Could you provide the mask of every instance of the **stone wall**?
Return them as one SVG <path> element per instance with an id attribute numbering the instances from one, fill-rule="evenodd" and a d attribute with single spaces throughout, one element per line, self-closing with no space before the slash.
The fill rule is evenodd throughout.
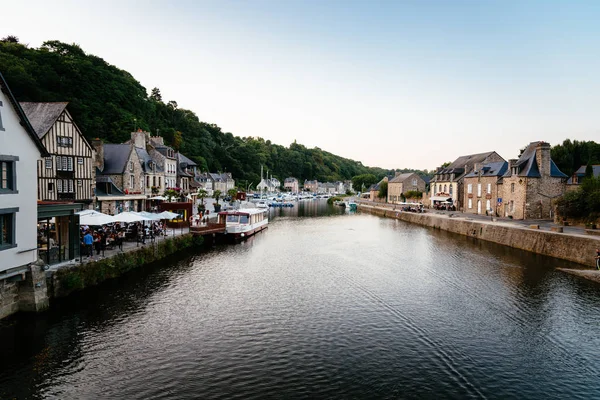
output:
<path id="1" fill-rule="evenodd" d="M 386 217 L 393 218 L 480 239 L 515 248 L 578 263 L 591 267 L 595 265 L 594 257 L 596 248 L 600 245 L 600 237 L 588 237 L 581 235 L 571 235 L 518 227 L 506 224 L 484 221 L 476 221 L 463 218 L 452 218 L 446 215 L 428 213 L 422 214 L 406 212 L 399 212 L 384 207 L 359 204 L 359 210 Z"/>
<path id="2" fill-rule="evenodd" d="M 495 215 L 498 196 L 498 192 L 502 185 L 497 185 L 498 176 L 489 176 L 487 177 L 470 177 L 464 179 L 464 212 L 471 214 L 478 214 L 477 200 L 481 200 L 481 214 L 486 215 L 487 205 L 487 200 L 489 200 L 492 211 Z M 468 184 L 472 184 L 472 193 L 468 193 Z M 481 196 L 478 196 L 478 184 L 481 184 Z M 491 194 L 487 193 L 488 184 L 491 184 Z M 469 209 L 469 197 L 472 201 L 472 207 Z"/>
<path id="3" fill-rule="evenodd" d="M 19 290 L 18 286 L 18 282 L 8 282 L 5 280 L 0 280 L 0 319 L 15 313 L 18 312 L 19 308 L 18 294 Z"/>
<path id="4" fill-rule="evenodd" d="M 19 312 L 35 312 L 42 311 L 48 308 L 49 302 L 47 295 L 45 273 L 40 266 L 44 263 L 32 264 L 27 272 L 20 276 L 14 276 L 15 281 L 11 281 L 6 279 L 0 281 L 0 319 Z"/>

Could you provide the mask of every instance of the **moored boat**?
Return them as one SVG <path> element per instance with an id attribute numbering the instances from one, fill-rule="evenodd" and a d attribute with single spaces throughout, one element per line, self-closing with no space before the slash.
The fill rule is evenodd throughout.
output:
<path id="1" fill-rule="evenodd" d="M 231 210 L 218 213 L 218 222 L 226 224 L 225 230 L 227 236 L 230 236 L 236 239 L 243 238 L 253 235 L 255 233 L 267 228 L 268 222 L 268 209 L 260 208 L 247 208 L 245 209 Z"/>

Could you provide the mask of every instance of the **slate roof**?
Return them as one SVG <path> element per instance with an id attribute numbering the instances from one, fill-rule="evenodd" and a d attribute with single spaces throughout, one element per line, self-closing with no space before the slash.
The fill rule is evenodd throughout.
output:
<path id="1" fill-rule="evenodd" d="M 20 104 L 35 131 L 40 139 L 44 137 L 47 132 L 49 131 L 56 121 L 65 110 L 69 102 L 22 102 Z"/>
<path id="2" fill-rule="evenodd" d="M 112 174 L 121 174 L 125 171 L 130 155 L 132 146 L 129 144 L 104 144 L 104 170 L 100 173 L 105 175 Z"/>
<path id="3" fill-rule="evenodd" d="M 163 168 L 159 164 L 154 161 L 146 149 L 142 148 L 134 147 L 137 154 L 141 164 L 144 172 L 152 172 L 152 164 L 155 164 L 155 172 L 163 172 Z"/>
<path id="4" fill-rule="evenodd" d="M 285 178 L 284 183 L 289 183 L 298 182 L 298 180 L 297 179 L 292 177 L 287 177 L 289 178 Z"/>
<path id="5" fill-rule="evenodd" d="M 195 162 L 184 155 L 180 153 L 177 153 L 176 155 L 178 159 L 178 163 L 182 165 L 184 167 L 182 168 L 197 166 L 197 165 Z"/>
<path id="6" fill-rule="evenodd" d="M 499 177 L 504 175 L 508 169 L 508 162 L 504 161 L 499 162 L 495 162 L 486 164 L 481 168 L 481 177 L 487 177 L 494 176 Z M 479 172 L 474 170 L 465 176 L 465 178 L 470 177 L 479 177 Z"/>
<path id="7" fill-rule="evenodd" d="M 125 194 L 114 184 L 112 180 L 109 176 L 103 176 L 98 174 L 102 173 L 96 168 L 96 196 L 125 196 Z M 111 184 L 111 193 L 109 194 L 104 191 L 105 186 L 107 186 L 103 184 Z"/>
<path id="8" fill-rule="evenodd" d="M 587 167 L 587 165 L 583 165 L 573 174 L 580 178 L 585 177 L 585 171 Z M 600 165 L 592 165 L 593 172 L 593 176 L 595 177 L 599 177 L 600 175 Z M 567 184 L 573 184 L 573 177 L 570 177 L 567 182 Z"/>
<path id="9" fill-rule="evenodd" d="M 22 108 L 14 96 L 9 87 L 2 74 L 0 72 L 0 88 L 5 94 L 19 118 L 25 130 L 28 134 L 37 147 L 42 157 L 46 157 L 50 155 L 44 146 L 41 142 L 35 130 L 31 124 Z"/>
<path id="10" fill-rule="evenodd" d="M 435 173 L 435 175 L 446 174 L 455 174 L 456 178 L 465 173 L 465 166 L 472 167 L 476 163 L 482 163 L 487 158 L 494 153 L 494 151 L 488 152 L 468 155 L 462 156 L 458 158 L 453 162 L 449 165 L 443 169 Z"/>
<path id="11" fill-rule="evenodd" d="M 168 156 L 168 150 L 174 151 L 171 147 L 164 145 L 163 145 L 157 144 L 159 145 L 155 145 L 154 147 L 156 150 L 157 151 L 167 158 L 171 159 L 175 159 L 175 157 L 172 157 Z"/>
<path id="12" fill-rule="evenodd" d="M 536 157 L 537 146 L 542 142 L 531 142 L 526 148 L 515 165 L 518 167 L 518 176 L 527 177 L 541 177 Z M 550 160 L 550 176 L 553 177 L 567 178 L 566 174 L 562 173 L 556 165 L 553 160 Z M 508 169 L 504 176 L 510 176 L 511 172 Z"/>
<path id="13" fill-rule="evenodd" d="M 405 181 L 407 179 L 415 173 L 403 173 L 389 180 L 389 183 L 401 183 Z"/>

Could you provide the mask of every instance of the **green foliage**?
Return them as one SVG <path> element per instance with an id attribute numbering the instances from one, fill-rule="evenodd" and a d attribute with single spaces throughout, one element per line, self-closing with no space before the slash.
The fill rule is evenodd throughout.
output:
<path id="1" fill-rule="evenodd" d="M 172 198 L 180 196 L 179 195 L 179 194 L 176 190 L 172 189 L 168 189 L 164 192 L 163 196 L 166 197 L 169 202 L 170 202 Z"/>
<path id="2" fill-rule="evenodd" d="M 380 183 L 379 186 L 378 198 L 387 198 L 388 188 L 388 182 L 386 181 L 384 181 Z"/>
<path id="3" fill-rule="evenodd" d="M 593 178 L 593 169 L 592 164 L 588 162 L 588 163 L 585 170 L 585 178 Z"/>
<path id="4" fill-rule="evenodd" d="M 596 221 L 600 216 L 600 176 L 593 178 L 586 178 L 577 190 L 565 193 L 556 203 L 558 215 L 564 218 L 584 219 L 590 221 Z"/>
<path id="5" fill-rule="evenodd" d="M 215 190 L 213 193 L 213 197 L 215 200 L 216 204 L 219 204 L 219 200 L 222 194 L 223 193 L 219 190 Z"/>
<path id="6" fill-rule="evenodd" d="M 39 102 L 68 101 L 70 112 L 87 139 L 98 137 L 109 143 L 122 143 L 130 138 L 130 132 L 137 128 L 162 136 L 166 142 L 196 162 L 203 171 L 229 171 L 238 180 L 259 183 L 261 165 L 281 179 L 290 176 L 303 180 L 335 181 L 350 179 L 358 175 L 371 174 L 379 179 L 390 172 L 383 169 L 367 167 L 356 161 L 337 156 L 317 148 L 309 149 L 295 142 L 288 147 L 274 144 L 259 137 L 236 137 L 214 124 L 200 121 L 195 113 L 180 107 L 173 99 L 165 103 L 158 88 L 152 89 L 150 94 L 131 74 L 108 63 L 101 58 L 84 52 L 78 45 L 52 41 L 45 42 L 40 48 L 29 48 L 8 37 L 0 43 L 0 69 L 18 100 Z"/>
<path id="7" fill-rule="evenodd" d="M 230 197 L 232 202 L 236 199 L 237 193 L 237 189 L 229 189 L 227 192 L 228 196 Z"/>
<path id="8" fill-rule="evenodd" d="M 370 186 L 377 183 L 378 181 L 377 177 L 372 174 L 361 174 L 353 177 L 352 180 L 353 188 L 358 191 L 362 192 L 367 191 Z"/>
<path id="9" fill-rule="evenodd" d="M 593 141 L 580 141 L 567 139 L 560 145 L 552 146 L 551 157 L 561 171 L 567 175 L 570 176 L 583 165 L 591 165 L 600 164 L 600 144 Z"/>
<path id="10" fill-rule="evenodd" d="M 408 191 L 404 193 L 403 192 L 404 198 L 409 199 L 422 199 L 422 194 L 424 194 L 420 191 Z"/>

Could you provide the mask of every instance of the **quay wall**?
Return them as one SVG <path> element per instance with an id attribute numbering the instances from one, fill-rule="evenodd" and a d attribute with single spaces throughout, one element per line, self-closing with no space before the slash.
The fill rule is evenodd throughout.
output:
<path id="1" fill-rule="evenodd" d="M 65 297 L 72 293 L 101 283 L 109 279 L 117 278 L 132 270 L 165 258 L 178 252 L 203 245 L 203 237 L 191 234 L 186 234 L 165 239 L 153 244 L 149 244 L 131 251 L 120 253 L 114 256 L 91 262 L 67 265 L 56 270 L 44 271 L 42 262 L 31 264 L 27 272 L 17 279 L 11 280 L 0 280 L 0 320 L 18 312 L 37 312 L 45 310 L 51 305 L 49 301 L 53 298 Z"/>
<path id="2" fill-rule="evenodd" d="M 596 237 L 588 237 L 583 235 L 567 234 L 515 226 L 498 222 L 474 220 L 469 220 L 467 215 L 452 217 L 445 215 L 425 213 L 400 212 L 386 207 L 359 204 L 358 208 L 360 211 L 391 218 L 480 239 L 515 248 L 574 262 L 591 267 L 595 265 L 594 257 L 596 248 L 600 245 L 600 239 Z"/>

